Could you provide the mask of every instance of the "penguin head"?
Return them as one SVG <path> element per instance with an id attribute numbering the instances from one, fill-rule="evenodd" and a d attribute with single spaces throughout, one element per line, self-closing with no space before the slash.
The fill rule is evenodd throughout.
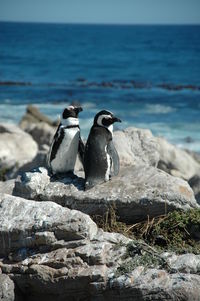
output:
<path id="1" fill-rule="evenodd" d="M 64 125 L 74 125 L 79 124 L 78 121 L 78 116 L 79 112 L 83 111 L 82 107 L 78 106 L 73 106 L 71 105 L 64 109 L 64 110 L 61 117 L 61 124 Z"/>
<path id="2" fill-rule="evenodd" d="M 96 115 L 94 119 L 94 126 L 99 126 L 107 128 L 112 132 L 113 123 L 117 122 L 121 122 L 121 120 L 115 116 L 114 115 L 112 112 L 105 110 L 103 110 L 96 114 Z"/>

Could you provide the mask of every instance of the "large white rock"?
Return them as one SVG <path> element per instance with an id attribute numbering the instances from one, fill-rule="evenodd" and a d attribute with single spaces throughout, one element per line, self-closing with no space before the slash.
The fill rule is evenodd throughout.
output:
<path id="1" fill-rule="evenodd" d="M 163 138 L 158 137 L 156 138 L 158 145 L 158 149 L 160 156 L 159 168 L 166 170 L 168 172 L 173 175 L 181 177 L 184 179 L 188 180 L 196 174 L 200 173 L 200 164 L 187 152 L 173 145 L 168 142 Z"/>
<path id="2" fill-rule="evenodd" d="M 120 159 L 120 165 L 126 165 L 130 166 L 131 165 L 135 166 L 144 164 L 153 166 L 157 166 L 159 159 L 158 145 L 156 140 L 149 129 L 140 129 L 131 127 L 122 131 L 118 131 L 114 132 L 114 143 L 118 152 Z"/>
<path id="3" fill-rule="evenodd" d="M 13 193 L 15 195 L 30 199 L 41 201 L 52 201 L 69 208 L 79 210 L 90 215 L 103 215 L 110 206 L 115 206 L 120 219 L 128 223 L 132 223 L 146 219 L 148 216 L 152 217 L 164 214 L 175 209 L 181 209 L 185 210 L 199 207 L 194 197 L 193 192 L 188 183 L 181 179 L 172 176 L 154 167 L 142 165 L 134 167 L 124 168 L 117 177 L 113 177 L 111 181 L 98 185 L 91 189 L 85 192 L 83 189 L 84 183 L 84 179 L 79 177 L 71 178 L 61 178 L 56 180 L 50 178 L 46 170 L 42 168 L 37 172 L 33 172 L 25 173 L 22 177 L 17 179 Z"/>
<path id="4" fill-rule="evenodd" d="M 0 247 L 0 256 L 4 256 L 21 249 L 21 253 L 18 254 L 23 256 L 24 248 L 32 249 L 34 248 L 39 249 L 46 245 L 50 248 L 61 240 L 67 241 L 72 240 L 79 240 L 87 238 L 91 239 L 97 234 L 97 225 L 91 220 L 89 216 L 78 211 L 62 207 L 52 202 L 42 202 L 28 201 L 24 199 L 4 194 L 0 194 Z"/>
<path id="5" fill-rule="evenodd" d="M 6 298 L 2 301 L 13 301 L 13 284 L 9 277 L 13 280 L 20 293 L 19 300 L 42 301 L 85 300 L 116 301 L 131 300 L 135 301 L 152 300 L 166 300 L 199 301 L 200 291 L 200 278 L 199 274 L 200 256 L 191 254 L 177 256 L 172 254 L 162 255 L 144 243 L 129 239 L 120 234 L 114 233 L 107 233 L 100 229 L 96 225 L 89 217 L 82 213 L 62 207 L 51 202 L 37 202 L 0 194 L 0 236 L 1 254 L 0 267 L 4 275 L 0 277 L 0 295 L 3 288 Z M 126 274 L 118 272 L 127 262 L 131 263 L 135 256 L 143 256 L 145 251 L 154 256 L 160 256 L 161 262 L 157 264 L 153 261 L 149 266 L 133 265 Z M 163 260 L 170 271 L 165 271 L 161 265 Z M 131 242 L 131 253 L 126 252 Z"/>
<path id="6" fill-rule="evenodd" d="M 34 141 L 30 135 L 22 131 L 18 126 L 11 124 L 0 124 L 0 168 L 6 168 L 10 169 L 14 167 L 15 166 L 20 167 L 26 163 L 32 161 L 35 156 L 36 156 L 38 149 L 36 142 Z"/>

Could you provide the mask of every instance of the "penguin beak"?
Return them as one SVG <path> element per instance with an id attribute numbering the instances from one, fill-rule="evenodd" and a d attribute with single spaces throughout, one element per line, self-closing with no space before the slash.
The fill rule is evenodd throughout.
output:
<path id="1" fill-rule="evenodd" d="M 120 122 L 122 121 L 118 118 L 114 116 L 113 117 L 112 119 L 113 123 L 116 122 Z"/>
<path id="2" fill-rule="evenodd" d="M 82 107 L 75 107 L 75 109 L 74 110 L 77 115 L 78 115 L 79 112 L 83 111 Z"/>

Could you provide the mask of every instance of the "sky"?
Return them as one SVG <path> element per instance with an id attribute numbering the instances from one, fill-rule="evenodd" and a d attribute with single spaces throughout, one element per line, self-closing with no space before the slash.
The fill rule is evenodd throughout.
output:
<path id="1" fill-rule="evenodd" d="M 200 24 L 200 0 L 0 0 L 0 21 L 44 22 L 61 23 L 81 23 L 126 24 Z"/>

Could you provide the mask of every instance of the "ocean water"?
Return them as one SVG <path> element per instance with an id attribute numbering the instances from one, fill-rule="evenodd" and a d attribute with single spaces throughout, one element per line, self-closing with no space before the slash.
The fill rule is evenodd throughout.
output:
<path id="1" fill-rule="evenodd" d="M 73 102 L 80 102 L 84 110 L 80 115 L 80 123 L 83 136 L 87 137 L 94 116 L 100 109 L 107 109 L 112 111 L 124 121 L 116 127 L 123 128 L 133 126 L 150 129 L 156 135 L 165 137 L 171 142 L 183 147 L 200 152 L 200 26 L 123 26 L 48 24 L 14 23 L 0 22 L 0 122 L 11 122 L 18 123 L 25 111 L 27 104 L 36 104 L 42 112 L 55 119 L 59 116 L 65 106 Z"/>

